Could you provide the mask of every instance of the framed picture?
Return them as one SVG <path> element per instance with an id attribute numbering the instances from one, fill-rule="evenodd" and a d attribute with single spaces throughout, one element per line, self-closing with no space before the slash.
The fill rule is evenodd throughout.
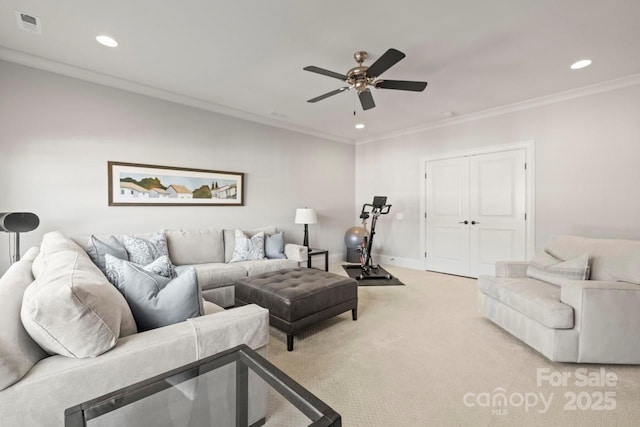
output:
<path id="1" fill-rule="evenodd" d="M 185 168 L 117 162 L 108 161 L 108 176 L 109 206 L 187 206 L 191 205 L 204 206 L 244 206 L 244 173 Z"/>

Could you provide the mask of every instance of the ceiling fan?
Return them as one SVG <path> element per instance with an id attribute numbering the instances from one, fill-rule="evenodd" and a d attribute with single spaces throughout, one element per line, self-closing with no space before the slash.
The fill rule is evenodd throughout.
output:
<path id="1" fill-rule="evenodd" d="M 349 70 L 345 75 L 314 66 L 308 66 L 303 68 L 304 70 L 335 78 L 343 81 L 349 84 L 349 86 L 342 87 L 307 101 L 307 102 L 314 103 L 342 92 L 355 88 L 357 91 L 363 110 L 367 110 L 376 107 L 370 88 L 400 90 L 421 92 L 426 88 L 427 82 L 393 80 L 383 80 L 378 77 L 401 60 L 407 55 L 395 49 L 391 48 L 386 51 L 383 55 L 370 66 L 361 65 L 368 57 L 367 52 L 363 51 L 355 52 L 354 59 L 359 65 Z"/>

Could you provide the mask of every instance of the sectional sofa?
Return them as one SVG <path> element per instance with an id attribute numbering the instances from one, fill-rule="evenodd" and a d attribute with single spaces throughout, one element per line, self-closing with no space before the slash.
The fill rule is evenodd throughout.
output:
<path id="1" fill-rule="evenodd" d="M 134 319 L 123 297 L 107 280 L 80 245 L 59 233 L 50 233 L 39 247 L 33 247 L 0 278 L 0 423 L 1 427 L 64 426 L 64 409 L 244 343 L 265 356 L 269 333 L 268 310 L 252 305 L 224 310 L 221 306 L 230 306 L 234 299 L 232 282 L 235 278 L 298 265 L 298 261 L 306 261 L 306 248 L 290 244 L 285 249 L 290 258 L 226 263 L 233 252 L 232 231 L 214 230 L 185 231 L 165 230 L 169 251 L 179 270 L 193 264 L 207 300 L 201 304 L 202 316 L 144 332 L 137 332 Z M 214 402 L 204 402 L 218 414 L 225 413 L 225 407 L 234 397 L 232 383 L 235 373 L 230 371 L 217 376 L 213 383 L 201 385 L 210 389 L 209 394 L 217 396 Z M 42 306 L 30 306 L 32 318 L 29 331 L 25 328 L 25 301 L 33 295 L 33 285 L 60 288 L 67 305 L 62 308 L 41 298 Z M 257 382 L 251 388 L 250 423 L 260 420 L 266 414 L 266 388 Z M 153 407 L 152 415 L 161 420 L 171 416 L 171 400 Z M 85 284 L 91 288 L 92 308 L 84 310 L 87 296 L 77 293 Z M 71 321 L 63 317 L 79 307 L 83 311 Z M 43 317 L 58 323 L 58 328 L 44 327 Z M 49 344 L 45 345 L 31 336 L 35 329 Z M 107 303 L 102 304 L 94 297 L 108 294 Z M 91 357 L 74 357 L 74 353 L 89 352 Z M 82 324 L 88 318 L 96 319 L 87 326 Z M 101 339 L 107 347 L 95 347 Z"/>
<path id="2" fill-rule="evenodd" d="M 168 247 L 169 257 L 179 272 L 188 267 L 194 267 L 205 300 L 212 302 L 221 307 L 225 308 L 232 307 L 235 303 L 233 282 L 237 279 L 268 272 L 297 267 L 302 263 L 306 266 L 308 249 L 304 246 L 290 243 L 284 244 L 284 258 L 276 259 L 266 259 L 254 261 L 243 261 L 230 263 L 233 256 L 235 245 L 235 230 L 229 229 L 172 230 L 168 229 L 163 231 L 166 237 Z M 274 225 L 243 232 L 250 237 L 259 232 L 263 232 L 267 235 L 273 235 L 279 231 Z M 88 235 L 73 239 L 87 250 Z M 142 238 L 150 238 L 153 233 L 134 234 Z"/>

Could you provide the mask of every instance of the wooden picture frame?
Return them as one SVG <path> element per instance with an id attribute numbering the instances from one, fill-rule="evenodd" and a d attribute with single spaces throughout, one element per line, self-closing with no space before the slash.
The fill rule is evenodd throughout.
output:
<path id="1" fill-rule="evenodd" d="M 244 206 L 244 173 L 154 165 L 108 161 L 108 192 L 109 206 Z"/>

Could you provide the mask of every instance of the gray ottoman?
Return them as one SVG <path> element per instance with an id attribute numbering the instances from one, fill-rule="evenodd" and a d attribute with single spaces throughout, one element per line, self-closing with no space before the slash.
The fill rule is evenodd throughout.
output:
<path id="1" fill-rule="evenodd" d="M 293 338 L 296 333 L 309 326 L 347 311 L 351 309 L 353 320 L 357 320 L 358 286 L 354 279 L 311 268 L 290 268 L 235 280 L 235 302 L 236 306 L 244 305 L 253 303 L 268 309 L 270 314 L 270 324 L 287 334 L 287 347 L 288 351 L 293 351 Z"/>

